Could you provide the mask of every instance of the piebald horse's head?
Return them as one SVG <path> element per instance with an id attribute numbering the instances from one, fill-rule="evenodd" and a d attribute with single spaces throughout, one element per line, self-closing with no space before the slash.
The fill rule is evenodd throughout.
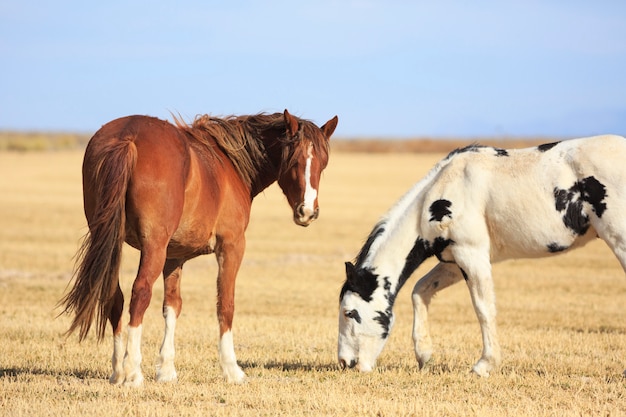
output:
<path id="1" fill-rule="evenodd" d="M 355 367 L 361 371 L 367 372 L 372 370 L 387 340 L 394 322 L 394 316 L 391 309 L 391 300 L 375 293 L 386 290 L 378 285 L 378 278 L 371 270 L 355 267 L 352 263 L 346 262 L 346 273 L 347 279 L 341 291 L 340 298 L 339 321 L 338 354 L 339 365 L 342 369 Z"/>

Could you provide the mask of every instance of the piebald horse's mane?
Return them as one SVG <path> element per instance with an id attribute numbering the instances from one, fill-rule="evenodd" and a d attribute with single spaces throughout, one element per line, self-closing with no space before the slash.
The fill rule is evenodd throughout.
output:
<path id="1" fill-rule="evenodd" d="M 437 175 L 455 156 L 467 152 L 477 152 L 484 148 L 488 147 L 475 143 L 453 150 L 448 155 L 433 166 L 423 179 L 417 183 L 397 201 L 391 209 L 376 223 L 361 249 L 353 261 L 356 266 L 362 266 L 367 263 L 368 257 L 389 234 L 393 234 L 402 216 L 407 215 L 407 206 L 411 204 L 415 198 Z"/>

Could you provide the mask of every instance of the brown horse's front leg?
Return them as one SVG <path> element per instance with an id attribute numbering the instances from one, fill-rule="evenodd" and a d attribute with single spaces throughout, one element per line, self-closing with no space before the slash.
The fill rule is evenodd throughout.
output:
<path id="1" fill-rule="evenodd" d="M 156 381 L 163 382 L 176 381 L 177 375 L 174 363 L 175 353 L 175 348 L 174 341 L 176 322 L 180 314 L 182 307 L 182 299 L 180 293 L 180 281 L 182 277 L 182 271 L 183 261 L 176 259 L 168 259 L 163 270 L 164 282 L 163 316 L 165 321 L 165 327 L 164 336 L 160 351 L 160 356 L 157 370 Z"/>
<path id="2" fill-rule="evenodd" d="M 228 382 L 237 383 L 241 383 L 245 378 L 245 374 L 237 363 L 233 342 L 232 329 L 232 325 L 234 313 L 234 306 L 235 286 L 236 276 L 239 269 L 245 248 L 245 238 L 242 236 L 232 240 L 224 240 L 220 239 L 216 248 L 216 255 L 219 267 L 217 283 L 217 315 L 218 319 L 220 336 L 219 345 L 219 358 L 224 377 Z"/>

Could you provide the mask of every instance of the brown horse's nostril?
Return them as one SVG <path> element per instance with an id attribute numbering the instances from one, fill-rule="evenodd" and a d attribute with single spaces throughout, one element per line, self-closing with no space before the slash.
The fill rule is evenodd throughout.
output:
<path id="1" fill-rule="evenodd" d="M 310 225 L 313 221 L 317 219 L 319 215 L 319 207 L 312 210 L 306 207 L 304 203 L 301 203 L 294 207 L 294 220 L 298 225 L 306 227 L 306 226 Z"/>
<path id="2" fill-rule="evenodd" d="M 304 204 L 302 203 L 298 205 L 296 209 L 297 214 L 301 217 L 304 217 L 305 215 Z"/>

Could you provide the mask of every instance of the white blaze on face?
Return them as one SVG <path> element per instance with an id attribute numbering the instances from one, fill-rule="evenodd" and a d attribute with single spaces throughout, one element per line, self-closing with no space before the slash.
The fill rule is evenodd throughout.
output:
<path id="1" fill-rule="evenodd" d="M 313 213 L 315 210 L 314 204 L 318 193 L 316 189 L 312 187 L 311 180 L 311 166 L 313 158 L 313 144 L 309 144 L 307 152 L 307 157 L 305 169 L 305 184 L 304 203 L 304 207 L 305 212 Z"/>

